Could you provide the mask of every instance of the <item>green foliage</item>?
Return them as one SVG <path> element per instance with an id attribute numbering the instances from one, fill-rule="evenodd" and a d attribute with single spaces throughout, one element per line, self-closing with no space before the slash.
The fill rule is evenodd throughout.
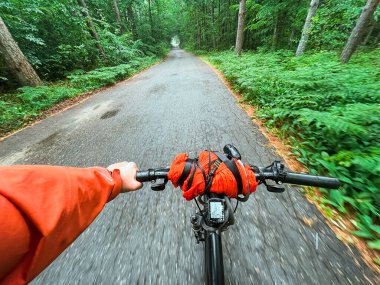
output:
<path id="1" fill-rule="evenodd" d="M 150 27 L 146 25 L 148 17 L 147 3 L 139 1 L 118 1 L 120 13 L 124 16 L 128 5 L 132 3 L 132 11 L 135 16 L 134 24 L 138 31 L 138 37 L 133 37 L 131 29 L 131 19 L 122 18 L 123 23 L 127 28 L 122 34 L 119 25 L 116 21 L 114 10 L 110 2 L 97 0 L 87 1 L 88 10 L 100 40 L 100 44 L 105 52 L 107 58 L 101 58 L 94 41 L 89 32 L 77 1 L 69 0 L 39 0 L 33 1 L 5 0 L 0 3 L 0 14 L 17 43 L 39 75 L 45 80 L 61 80 L 74 69 L 90 70 L 101 67 L 128 64 L 137 57 L 150 56 L 163 56 L 168 50 L 170 39 L 174 34 L 176 27 L 174 14 L 169 14 L 174 8 L 169 9 L 165 17 L 157 12 L 164 11 L 169 7 L 174 0 L 156 0 L 152 6 L 153 17 L 156 23 L 152 35 Z M 0 77 L 7 78 L 11 76 L 2 64 L 0 70 Z M 9 88 L 13 88 L 12 82 L 6 82 Z"/>
<path id="2" fill-rule="evenodd" d="M 380 241 L 378 238 L 378 240 L 370 242 L 368 242 L 368 246 L 371 248 L 378 250 L 380 250 Z"/>
<path id="3" fill-rule="evenodd" d="M 244 49 L 255 50 L 268 50 L 289 49 L 294 52 L 299 42 L 311 0 L 286 1 L 268 0 L 246 0 L 245 33 Z M 181 33 L 185 36 L 187 49 L 195 50 L 225 50 L 234 46 L 237 26 L 237 16 L 239 8 L 239 1 L 223 0 L 217 1 L 209 0 L 184 1 L 187 5 L 183 8 Z M 366 2 L 365 0 L 348 0 L 344 1 L 332 0 L 319 1 L 316 14 L 313 18 L 309 39 L 307 46 L 308 50 L 322 50 L 341 49 L 346 42 Z M 366 45 L 372 48 L 378 44 L 380 28 L 379 22 L 380 16 L 379 7 L 367 31 L 374 26 Z"/>
<path id="4" fill-rule="evenodd" d="M 358 54 L 348 65 L 340 65 L 335 53 L 323 52 L 296 58 L 287 52 L 281 51 L 274 53 L 246 53 L 239 58 L 230 52 L 211 53 L 205 57 L 217 66 L 243 95 L 244 100 L 258 107 L 258 116 L 266 122 L 267 127 L 275 127 L 293 143 L 293 152 L 298 156 L 298 160 L 308 167 L 311 173 L 338 177 L 344 183 L 340 189 L 327 192 L 322 201 L 337 208 L 341 213 L 347 213 L 347 206 L 357 210 L 357 220 L 353 222 L 358 229 L 354 234 L 373 240 L 380 239 L 379 223 L 380 213 L 380 68 L 379 60 L 380 49 L 371 52 Z M 376 249 L 377 241 L 369 245 Z"/>
<path id="5" fill-rule="evenodd" d="M 246 43 L 246 46 L 255 48 L 258 46 L 265 49 L 270 49 L 274 50 L 280 47 L 283 48 L 294 48 L 299 39 L 299 34 L 302 29 L 307 12 L 307 8 L 310 1 L 305 0 L 297 1 L 283 1 L 269 0 L 261 1 L 247 0 L 247 29 L 253 39 L 251 43 Z"/>
<path id="6" fill-rule="evenodd" d="M 8 132 L 21 127 L 39 115 L 48 108 L 66 99 L 74 97 L 85 92 L 109 85 L 132 75 L 151 65 L 159 59 L 155 57 L 144 57 L 135 59 L 128 64 L 122 64 L 117 66 L 100 68 L 89 72 L 81 70 L 75 70 L 68 76 L 68 80 L 45 86 L 18 88 L 19 93 L 11 94 L 6 94 L 0 95 L 0 136 Z"/>
<path id="7" fill-rule="evenodd" d="M 321 3 L 316 15 L 313 20 L 313 27 L 311 33 L 310 43 L 314 48 L 321 49 L 329 49 L 342 48 L 351 32 L 352 29 L 366 2 L 362 0 L 348 0 L 344 1 L 329 0 L 325 1 L 320 1 Z"/>
<path id="8" fill-rule="evenodd" d="M 68 76 L 70 80 L 71 85 L 75 87 L 86 91 L 96 89 L 108 85 L 112 84 L 121 79 L 125 78 L 150 65 L 158 59 L 151 57 L 146 57 L 144 58 L 138 58 L 133 61 L 129 64 L 122 64 L 117 66 L 111 67 L 105 67 L 101 68 L 88 72 L 84 74 L 76 72 Z"/>
<path id="9" fill-rule="evenodd" d="M 185 0 L 176 2 L 182 2 L 182 5 L 179 5 L 180 11 L 177 15 L 180 23 L 178 31 L 182 45 L 191 50 L 200 50 L 202 49 L 209 50 L 228 49 L 234 46 L 237 25 L 238 1 L 224 0 L 217 1 L 209 0 L 204 1 L 202 0 Z"/>
<path id="10" fill-rule="evenodd" d="M 0 12 L 12 35 L 30 62 L 41 76 L 45 79 L 53 79 L 62 78 L 65 70 L 70 69 L 71 65 L 81 65 L 81 68 L 86 69 L 94 68 L 98 59 L 97 52 L 86 30 L 86 26 L 78 11 L 78 6 L 69 0 L 57 1 L 40 0 L 36 1 L 29 1 L 5 0 L 0 8 Z M 60 53 L 61 47 L 66 47 L 66 50 L 80 47 L 81 51 L 72 54 L 69 62 L 62 60 Z"/>

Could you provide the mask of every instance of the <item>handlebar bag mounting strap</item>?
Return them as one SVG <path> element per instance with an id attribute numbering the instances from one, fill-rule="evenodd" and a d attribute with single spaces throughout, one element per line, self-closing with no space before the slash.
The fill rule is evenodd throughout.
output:
<path id="1" fill-rule="evenodd" d="M 178 185 L 181 186 L 182 186 L 185 181 L 190 173 L 190 171 L 192 168 L 194 161 L 194 159 L 187 158 L 184 169 L 180 177 L 177 182 Z"/>
<path id="2" fill-rule="evenodd" d="M 209 193 L 212 185 L 213 179 L 215 174 L 222 162 L 222 161 L 219 157 L 216 159 L 212 161 L 211 154 L 211 153 L 212 152 L 208 151 L 209 162 L 208 167 L 208 175 L 207 177 L 205 189 L 205 193 Z"/>
<path id="3" fill-rule="evenodd" d="M 242 190 L 243 186 L 242 183 L 242 179 L 239 171 L 235 161 L 229 158 L 223 154 L 217 151 L 213 152 L 217 155 L 220 160 L 224 163 L 234 176 L 235 179 L 238 187 L 238 194 L 242 194 Z"/>
<path id="4" fill-rule="evenodd" d="M 196 173 L 197 169 L 201 169 L 200 170 L 203 176 L 204 181 L 206 181 L 206 176 L 205 172 L 203 168 L 200 164 L 198 160 L 198 158 L 194 159 L 195 163 L 194 162 L 194 167 L 187 184 L 188 189 L 191 188 L 195 173 Z"/>

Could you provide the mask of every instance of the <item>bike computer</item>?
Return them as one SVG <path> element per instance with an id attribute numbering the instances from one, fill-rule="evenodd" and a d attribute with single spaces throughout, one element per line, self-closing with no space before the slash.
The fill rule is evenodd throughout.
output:
<path id="1" fill-rule="evenodd" d="M 215 198 L 210 198 L 208 201 L 208 210 L 209 208 L 208 215 L 209 221 L 213 223 L 224 223 L 225 221 L 225 212 L 224 201 L 223 199 Z"/>

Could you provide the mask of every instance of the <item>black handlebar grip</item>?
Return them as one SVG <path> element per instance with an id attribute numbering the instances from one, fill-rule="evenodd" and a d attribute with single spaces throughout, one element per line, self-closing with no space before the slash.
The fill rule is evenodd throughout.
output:
<path id="1" fill-rule="evenodd" d="M 150 182 L 154 181 L 158 179 L 167 179 L 168 177 L 169 168 L 162 168 L 160 169 L 150 169 L 143 171 L 137 171 L 136 176 L 136 180 L 140 182 Z"/>
<path id="2" fill-rule="evenodd" d="M 339 188 L 341 184 L 339 180 L 335 178 L 311 175 L 299 173 L 288 172 L 286 175 L 285 179 L 282 181 L 285 183 L 295 184 L 309 186 L 321 187 L 322 188 L 337 189 Z"/>
<path id="3" fill-rule="evenodd" d="M 136 180 L 140 182 L 148 182 L 153 180 L 151 174 L 151 170 L 146 170 L 148 171 L 137 171 L 136 176 Z"/>

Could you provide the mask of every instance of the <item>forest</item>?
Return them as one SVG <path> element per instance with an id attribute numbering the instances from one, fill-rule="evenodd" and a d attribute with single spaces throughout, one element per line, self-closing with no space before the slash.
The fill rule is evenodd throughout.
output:
<path id="1" fill-rule="evenodd" d="M 50 107 L 62 101 L 105 86 L 111 85 L 148 67 L 164 58 L 170 49 L 170 41 L 179 39 L 180 47 L 200 56 L 218 68 L 242 96 L 245 102 L 254 106 L 258 117 L 269 130 L 291 146 L 293 155 L 311 172 L 338 177 L 345 184 L 338 190 L 328 191 L 312 196 L 321 206 L 328 217 L 333 220 L 343 216 L 350 220 L 354 227 L 350 232 L 365 240 L 370 248 L 380 251 L 380 17 L 379 0 L 140 0 L 37 0 L 33 1 L 3 0 L 0 4 L 0 135 L 4 135 L 29 123 Z"/>

